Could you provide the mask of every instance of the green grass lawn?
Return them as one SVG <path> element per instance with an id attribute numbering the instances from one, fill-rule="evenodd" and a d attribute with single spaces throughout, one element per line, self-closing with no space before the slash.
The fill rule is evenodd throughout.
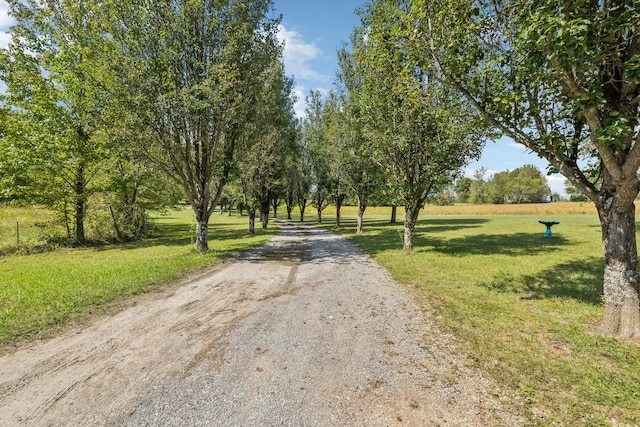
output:
<path id="1" fill-rule="evenodd" d="M 29 255 L 14 254 L 1 256 L 0 273 L 0 348 L 18 339 L 50 335 L 52 327 L 66 324 L 70 321 L 86 319 L 92 312 L 100 311 L 107 304 L 147 290 L 153 285 L 168 283 L 192 271 L 209 265 L 223 257 L 263 244 L 276 232 L 274 228 L 267 230 L 257 229 L 255 237 L 248 234 L 248 219 L 215 214 L 211 217 L 209 235 L 210 252 L 202 254 L 195 251 L 192 241 L 195 230 L 193 215 L 189 209 L 171 212 L 165 216 L 158 215 L 154 220 L 154 237 L 138 242 L 83 248 L 70 248 Z"/>
<path id="2" fill-rule="evenodd" d="M 439 325 L 457 337 L 460 350 L 468 353 L 468 363 L 487 372 L 504 388 L 519 396 L 522 403 L 518 408 L 532 425 L 592 426 L 597 425 L 640 425 L 640 345 L 601 336 L 598 328 L 603 314 L 602 293 L 603 261 L 599 221 L 596 214 L 510 215 L 424 215 L 416 228 L 415 250 L 409 254 L 402 251 L 402 225 L 389 225 L 388 216 L 368 216 L 363 237 L 354 235 L 355 221 L 352 217 L 344 218 L 340 230 L 332 226 L 332 218 L 327 218 L 325 226 L 346 236 L 388 269 L 398 281 L 417 291 L 428 302 Z M 561 221 L 553 229 L 553 238 L 543 238 L 545 227 L 538 223 L 538 219 Z"/>

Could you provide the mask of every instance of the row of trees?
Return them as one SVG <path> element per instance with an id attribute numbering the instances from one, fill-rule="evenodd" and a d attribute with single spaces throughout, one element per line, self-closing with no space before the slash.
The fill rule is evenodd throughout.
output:
<path id="1" fill-rule="evenodd" d="M 274 153 L 283 158 L 287 152 L 279 147 L 292 141 L 295 128 L 291 92 L 291 80 L 285 76 L 282 63 L 282 48 L 276 40 L 277 19 L 270 18 L 271 0 L 142 1 L 126 4 L 115 1 L 55 1 L 47 2 L 10 0 L 10 11 L 17 23 L 12 29 L 12 44 L 0 53 L 0 79 L 8 86 L 0 101 L 0 139 L 2 146 L 1 176 L 4 199 L 22 199 L 45 204 L 61 212 L 70 233 L 80 245 L 86 241 L 85 226 L 88 206 L 109 210 L 119 238 L 134 238 L 145 231 L 144 210 L 187 199 L 196 216 L 196 245 L 199 250 L 207 249 L 209 219 L 228 181 L 241 176 L 248 209 L 253 213 L 262 196 L 280 159 L 268 158 Z M 261 162 L 259 167 L 250 160 L 258 154 Z M 240 159 L 238 153 L 248 154 Z"/>
<path id="2" fill-rule="evenodd" d="M 479 204 L 483 203 L 504 204 L 539 203 L 549 201 L 552 195 L 546 180 L 538 168 L 532 165 L 525 165 L 510 171 L 498 172 L 486 181 L 484 177 L 486 170 L 482 168 L 475 172 L 474 178 L 462 178 L 455 182 L 455 194 L 457 202 Z"/>
<path id="3" fill-rule="evenodd" d="M 278 20 L 270 18 L 271 0 L 143 0 L 126 4 L 114 0 L 75 1 L 8 0 L 16 22 L 11 46 L 0 54 L 0 77 L 9 87 L 1 102 L 2 180 L 11 196 L 36 192 L 38 197 L 59 192 L 53 199 L 73 210 L 77 240 L 84 241 L 83 222 L 87 201 L 92 193 L 105 190 L 112 200 L 113 218 L 133 217 L 140 200 L 166 200 L 170 188 L 156 171 L 180 186 L 195 212 L 197 248 L 207 249 L 207 222 L 229 182 L 237 182 L 251 219 L 258 210 L 265 226 L 270 203 L 283 196 L 289 210 L 296 202 L 303 214 L 308 202 L 321 212 L 328 202 L 339 208 L 349 193 L 359 201 L 359 232 L 363 214 L 375 193 L 387 203 L 405 205 L 404 249 L 411 249 L 418 212 L 429 196 L 452 183 L 463 165 L 479 156 L 484 140 L 503 133 L 545 159 L 577 189 L 595 203 L 601 222 L 606 267 L 604 277 L 605 331 L 622 336 L 640 335 L 640 311 L 634 201 L 639 192 L 640 142 L 640 11 L 634 1 L 564 2 L 549 0 L 486 1 L 482 0 L 372 0 L 360 10 L 362 21 L 340 53 L 336 90 L 325 99 L 312 91 L 303 123 L 297 123 L 292 112 L 291 81 L 282 73 L 282 48 L 274 37 Z M 515 189 L 499 196 L 506 202 L 525 197 Z M 494 179 L 511 179 L 511 173 Z"/>

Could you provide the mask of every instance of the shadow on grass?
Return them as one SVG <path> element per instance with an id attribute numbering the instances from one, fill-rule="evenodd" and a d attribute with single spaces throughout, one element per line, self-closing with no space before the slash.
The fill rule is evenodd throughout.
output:
<path id="1" fill-rule="evenodd" d="M 600 305 L 603 288 L 602 276 L 604 267 L 604 260 L 598 257 L 588 258 L 560 263 L 539 273 L 535 276 L 529 275 L 517 276 L 505 274 L 496 277 L 482 286 L 497 292 L 522 294 L 522 299 L 530 299 L 534 300 L 554 298 L 568 298 L 595 305 Z"/>
<path id="2" fill-rule="evenodd" d="M 483 255 L 509 255 L 514 256 L 533 255 L 557 250 L 562 246 L 567 244 L 568 240 L 561 236 L 555 236 L 551 238 L 545 238 L 539 233 L 488 234 L 481 234 L 451 239 L 440 239 L 427 233 L 417 235 L 414 241 L 414 245 L 417 251 L 429 250 L 425 247 L 432 247 L 435 251 L 452 256 Z"/>
<path id="3" fill-rule="evenodd" d="M 415 229 L 414 252 L 435 252 L 454 257 L 481 255 L 533 256 L 560 250 L 571 243 L 559 234 L 547 239 L 540 233 L 482 234 L 470 235 L 448 239 L 441 236 L 443 232 L 463 228 L 478 228 L 485 220 L 475 220 L 457 219 L 451 220 L 422 220 Z M 520 275 L 516 272 L 504 273 L 493 278 L 481 285 L 489 289 L 500 292 L 519 294 L 525 299 L 569 298 L 595 305 L 601 305 L 603 260 L 597 256 L 579 260 L 562 262 L 534 275 Z M 402 228 L 378 222 L 371 227 L 371 233 L 360 236 L 353 236 L 353 241 L 367 252 L 373 254 L 389 250 L 400 250 L 402 246 Z"/>
<path id="4" fill-rule="evenodd" d="M 483 234 L 477 234 L 450 239 L 439 237 L 440 233 L 463 229 L 477 228 L 487 221 L 486 219 L 475 219 L 443 219 L 420 221 L 416 227 L 414 239 L 414 251 L 419 252 L 435 251 L 451 256 L 484 255 L 493 255 L 497 254 L 517 256 L 522 255 L 532 255 L 557 250 L 568 243 L 567 239 L 558 235 L 548 238 L 543 237 L 542 233 Z M 371 254 L 402 248 L 403 231 L 401 226 L 372 221 L 364 236 L 354 236 L 353 241 Z"/>

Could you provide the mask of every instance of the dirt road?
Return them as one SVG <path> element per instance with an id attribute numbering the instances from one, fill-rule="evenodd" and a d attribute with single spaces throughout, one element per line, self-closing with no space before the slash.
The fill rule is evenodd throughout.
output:
<path id="1" fill-rule="evenodd" d="M 0 358 L 0 426 L 463 426 L 516 425 L 520 423 L 490 381 L 465 366 L 465 357 L 454 353 L 449 338 L 436 329 L 428 314 L 380 267 L 344 239 L 311 227 L 282 224 L 282 232 L 264 247 L 239 258 L 225 261 L 206 273 L 164 293 L 144 295 L 116 315 L 51 340 Z"/>

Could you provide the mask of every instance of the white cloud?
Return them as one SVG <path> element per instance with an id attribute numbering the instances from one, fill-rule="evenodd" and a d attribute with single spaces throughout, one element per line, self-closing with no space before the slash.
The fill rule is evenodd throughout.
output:
<path id="1" fill-rule="evenodd" d="M 4 0 L 0 0 L 0 29 L 6 30 L 14 23 L 14 19 L 8 15 L 9 6 Z M 11 40 L 11 34 L 5 31 L 0 31 L 0 48 L 4 48 L 8 45 Z"/>
<path id="2" fill-rule="evenodd" d="M 11 34 L 7 32 L 0 32 L 0 48 L 6 48 L 11 41 Z"/>
<path id="3" fill-rule="evenodd" d="M 280 42 L 284 42 L 284 58 L 285 68 L 287 73 L 301 79 L 321 80 L 326 81 L 327 77 L 313 70 L 309 62 L 323 55 L 323 51 L 314 43 L 308 43 L 304 41 L 301 34 L 292 30 L 288 30 L 280 24 L 277 36 Z"/>
<path id="4" fill-rule="evenodd" d="M 14 21 L 12 17 L 9 16 L 8 11 L 9 10 L 8 5 L 4 0 L 0 0 L 0 28 L 6 28 L 13 24 Z"/>
<path id="5" fill-rule="evenodd" d="M 296 101 L 294 107 L 295 115 L 300 118 L 305 116 L 305 107 L 306 109 L 305 95 L 306 87 L 298 85 L 293 88 L 294 95 L 296 96 Z"/>
<path id="6" fill-rule="evenodd" d="M 305 97 L 309 95 L 309 91 L 308 88 L 302 85 L 297 85 L 293 87 L 293 92 L 296 98 L 296 102 L 294 106 L 295 115 L 300 118 L 305 117 L 306 113 L 305 110 L 307 106 Z M 322 97 L 326 97 L 329 93 L 329 89 L 319 87 L 312 89 L 319 92 Z"/>
<path id="7" fill-rule="evenodd" d="M 563 196 L 566 196 L 566 193 L 564 187 L 566 179 L 565 177 L 559 174 L 554 174 L 546 177 L 549 186 L 552 192 L 557 193 Z"/>

